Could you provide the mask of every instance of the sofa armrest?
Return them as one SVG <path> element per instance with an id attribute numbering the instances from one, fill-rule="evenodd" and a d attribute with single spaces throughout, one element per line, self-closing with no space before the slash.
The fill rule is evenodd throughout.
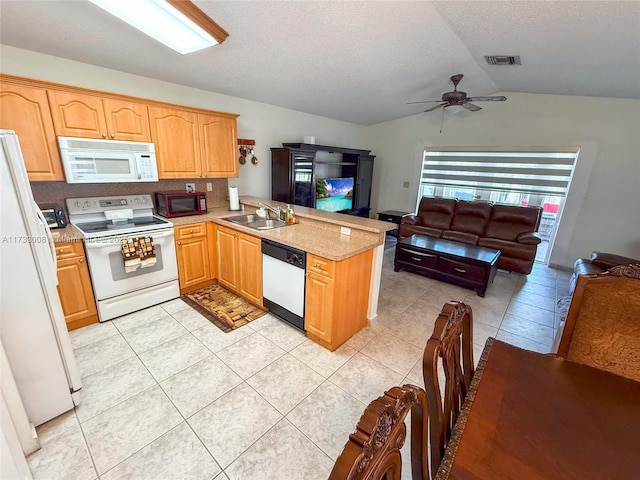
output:
<path id="1" fill-rule="evenodd" d="M 542 240 L 539 234 L 535 232 L 526 232 L 518 235 L 517 242 L 522 244 L 529 245 L 536 245 L 540 244 Z"/>
<path id="2" fill-rule="evenodd" d="M 421 218 L 413 214 L 409 214 L 411 215 L 406 215 L 401 218 L 401 224 L 417 225 L 421 225 L 422 223 Z"/>
<path id="3" fill-rule="evenodd" d="M 605 270 L 620 265 L 636 264 L 640 263 L 640 260 L 630 258 L 614 254 L 595 251 L 592 254 L 590 259 L 593 264 Z"/>

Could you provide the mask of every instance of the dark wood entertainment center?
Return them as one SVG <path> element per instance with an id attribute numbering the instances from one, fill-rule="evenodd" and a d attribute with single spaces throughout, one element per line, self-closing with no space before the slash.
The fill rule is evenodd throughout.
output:
<path id="1" fill-rule="evenodd" d="M 283 143 L 283 147 L 277 147 L 271 148 L 272 171 L 272 199 L 278 202 L 316 208 L 316 181 L 329 178 L 354 178 L 352 209 L 340 212 L 369 218 L 374 156 L 368 150 L 300 143 Z"/>

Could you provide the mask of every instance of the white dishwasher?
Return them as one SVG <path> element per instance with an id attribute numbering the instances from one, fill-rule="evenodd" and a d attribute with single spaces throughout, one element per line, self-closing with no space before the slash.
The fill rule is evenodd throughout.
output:
<path id="1" fill-rule="evenodd" d="M 262 238 L 263 305 L 272 313 L 298 328 L 304 331 L 305 276 L 306 268 L 306 252 L 298 249 Z"/>

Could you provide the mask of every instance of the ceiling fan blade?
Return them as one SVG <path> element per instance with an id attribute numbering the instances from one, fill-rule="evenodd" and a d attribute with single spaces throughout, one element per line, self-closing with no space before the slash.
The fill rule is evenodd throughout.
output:
<path id="1" fill-rule="evenodd" d="M 470 111 L 474 112 L 482 109 L 482 108 L 475 105 L 467 102 L 462 105 L 462 107 Z"/>
<path id="2" fill-rule="evenodd" d="M 467 100 L 472 101 L 505 101 L 508 99 L 504 96 L 478 96 L 476 97 L 467 97 Z"/>
<path id="3" fill-rule="evenodd" d="M 408 102 L 406 103 L 407 105 L 412 104 L 428 103 L 441 102 L 443 101 L 441 100 L 436 100 L 432 101 L 426 101 Z"/>
<path id="4" fill-rule="evenodd" d="M 430 108 L 424 111 L 425 113 L 428 112 L 435 110 L 443 106 L 449 105 L 446 103 L 440 103 L 440 104 Z"/>

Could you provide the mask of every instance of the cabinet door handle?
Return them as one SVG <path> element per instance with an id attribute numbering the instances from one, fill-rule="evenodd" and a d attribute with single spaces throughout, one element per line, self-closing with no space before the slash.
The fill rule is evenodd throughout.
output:
<path id="1" fill-rule="evenodd" d="M 419 262 L 421 262 L 422 259 L 417 257 L 411 257 L 412 260 Z"/>
<path id="2" fill-rule="evenodd" d="M 317 263 L 314 265 L 314 268 L 318 268 L 319 270 L 321 268 L 321 264 Z"/>
<path id="3" fill-rule="evenodd" d="M 177 245 L 181 245 L 181 242 L 179 241 L 175 243 L 177 243 Z"/>
<path id="4" fill-rule="evenodd" d="M 106 133 L 102 133 L 102 137 L 105 138 L 107 137 L 107 134 Z"/>
<path id="5" fill-rule="evenodd" d="M 193 233 L 193 229 L 191 229 L 190 228 L 189 233 Z"/>
<path id="6" fill-rule="evenodd" d="M 466 270 L 464 269 L 458 268 L 454 268 L 454 270 L 460 273 L 466 273 Z"/>
<path id="7" fill-rule="evenodd" d="M 79 261 L 79 263 L 83 263 L 84 262 L 84 258 L 80 258 Z"/>
<path id="8" fill-rule="evenodd" d="M 64 249 L 60 249 L 59 248 L 58 253 L 63 254 L 64 254 Z"/>
<path id="9" fill-rule="evenodd" d="M 111 134 L 110 136 L 113 140 L 115 138 L 115 134 Z"/>

